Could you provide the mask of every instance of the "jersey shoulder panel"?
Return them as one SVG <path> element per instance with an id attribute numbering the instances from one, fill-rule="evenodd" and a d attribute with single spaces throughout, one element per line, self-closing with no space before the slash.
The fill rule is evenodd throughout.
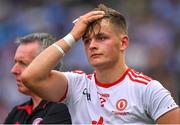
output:
<path id="1" fill-rule="evenodd" d="M 178 107 L 173 98 L 168 90 L 164 88 L 160 82 L 156 80 L 152 80 L 150 83 L 152 84 L 148 84 L 145 91 L 144 96 L 143 101 L 145 105 L 147 113 L 154 119 L 157 120 L 157 118 L 158 118 L 169 111 L 177 107 Z"/>
<path id="2" fill-rule="evenodd" d="M 130 69 L 132 70 L 129 70 L 128 74 L 127 74 L 131 81 L 133 81 L 133 82 L 142 84 L 146 85 L 151 82 L 149 81 L 152 81 L 152 78 L 145 75 L 141 72 L 141 73 L 134 70 L 135 69 Z"/>
<path id="3" fill-rule="evenodd" d="M 73 70 L 75 71 L 65 72 L 64 73 L 68 80 L 69 79 L 77 79 L 75 80 L 79 79 L 84 80 L 82 79 L 86 80 L 84 79 L 90 79 L 90 81 L 93 76 L 94 74 L 95 73 L 87 74 L 83 71 L 81 70 Z"/>

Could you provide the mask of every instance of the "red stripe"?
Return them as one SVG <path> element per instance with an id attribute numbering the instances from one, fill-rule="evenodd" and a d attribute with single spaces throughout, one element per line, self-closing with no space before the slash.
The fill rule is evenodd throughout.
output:
<path id="1" fill-rule="evenodd" d="M 136 82 L 141 83 L 147 85 L 148 83 L 149 82 L 145 82 L 137 79 L 132 78 L 131 74 L 128 73 L 129 78 L 133 81 Z"/>
<path id="2" fill-rule="evenodd" d="M 99 82 L 96 78 L 96 72 L 95 75 L 95 81 L 97 85 L 101 87 L 108 88 L 117 84 L 119 84 L 123 79 L 124 81 L 125 76 L 126 76 L 130 69 L 129 67 L 124 73 L 117 81 L 110 83 L 103 83 Z"/>
<path id="3" fill-rule="evenodd" d="M 145 76 L 141 73 L 139 73 L 143 75 L 144 76 L 139 75 L 138 73 L 133 70 L 130 70 L 130 71 L 134 77 L 139 78 L 141 78 L 150 82 L 152 79 L 149 77 Z"/>
<path id="4" fill-rule="evenodd" d="M 87 78 L 91 79 L 93 74 L 89 74 L 88 73 Z"/>

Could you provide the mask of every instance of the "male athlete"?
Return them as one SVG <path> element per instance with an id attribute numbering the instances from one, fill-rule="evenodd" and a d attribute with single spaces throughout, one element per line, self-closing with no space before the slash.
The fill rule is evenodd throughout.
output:
<path id="1" fill-rule="evenodd" d="M 171 96 L 171 94 L 157 81 L 137 72 L 128 66 L 125 61 L 125 52 L 128 47 L 128 36 L 125 18 L 118 12 L 103 5 L 99 5 L 96 9 L 79 17 L 70 33 L 42 52 L 29 66 L 22 74 L 22 79 L 26 86 L 43 98 L 53 101 L 63 101 L 69 108 L 73 123 L 78 124 L 128 124 L 132 123 L 137 124 L 150 124 L 154 123 L 163 124 L 171 124 L 180 123 L 180 109 Z M 75 42 L 82 38 L 83 40 L 85 49 L 89 63 L 94 67 L 94 73 L 87 75 L 83 71 L 66 72 L 60 72 L 51 70 L 58 63 L 69 50 Z"/>

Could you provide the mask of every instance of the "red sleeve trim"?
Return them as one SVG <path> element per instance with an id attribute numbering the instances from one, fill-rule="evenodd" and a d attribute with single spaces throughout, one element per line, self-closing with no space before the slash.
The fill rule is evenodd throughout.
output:
<path id="1" fill-rule="evenodd" d="M 71 72 L 79 74 L 84 74 L 86 73 L 80 70 L 75 70 Z"/>

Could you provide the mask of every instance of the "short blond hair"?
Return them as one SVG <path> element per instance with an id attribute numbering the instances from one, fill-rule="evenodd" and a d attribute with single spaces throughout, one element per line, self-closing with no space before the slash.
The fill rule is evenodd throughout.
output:
<path id="1" fill-rule="evenodd" d="M 104 19 L 108 20 L 112 25 L 120 31 L 125 34 L 128 34 L 127 26 L 125 17 L 117 11 L 104 5 L 105 4 L 99 4 L 101 5 L 97 5 L 99 6 L 93 10 L 98 11 L 103 11 L 105 12 L 105 16 L 104 17 L 89 24 L 88 28 L 87 28 L 86 32 L 83 37 L 83 38 L 87 35 L 91 33 L 96 25 L 100 25 L 100 22 Z"/>

